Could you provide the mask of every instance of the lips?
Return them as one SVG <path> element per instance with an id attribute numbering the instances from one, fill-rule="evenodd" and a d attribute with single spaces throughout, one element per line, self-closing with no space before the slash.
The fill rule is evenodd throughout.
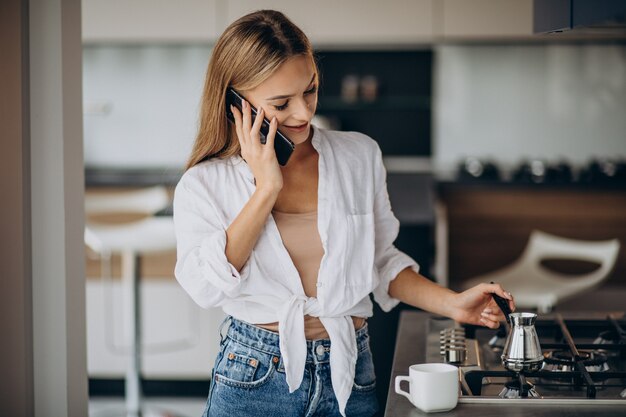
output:
<path id="1" fill-rule="evenodd" d="M 297 126 L 289 126 L 285 125 L 284 127 L 287 129 L 298 132 L 304 131 L 307 127 L 308 126 L 308 122 L 307 122 Z"/>

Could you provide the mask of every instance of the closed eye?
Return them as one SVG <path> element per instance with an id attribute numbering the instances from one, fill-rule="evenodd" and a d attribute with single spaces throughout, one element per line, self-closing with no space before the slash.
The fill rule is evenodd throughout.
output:
<path id="1" fill-rule="evenodd" d="M 285 110 L 288 106 L 290 100 L 286 100 L 284 104 L 279 105 L 275 105 L 273 106 L 277 111 L 281 111 Z M 314 85 L 313 87 L 308 90 L 304 91 L 304 96 L 313 94 L 317 92 L 317 85 Z"/>

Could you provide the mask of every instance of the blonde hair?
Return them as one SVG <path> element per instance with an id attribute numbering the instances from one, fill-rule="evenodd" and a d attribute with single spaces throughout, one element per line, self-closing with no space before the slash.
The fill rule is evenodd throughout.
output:
<path id="1" fill-rule="evenodd" d="M 218 39 L 209 62 L 201 102 L 199 127 L 191 155 L 186 166 L 186 170 L 204 160 L 212 158 L 225 158 L 240 154 L 240 147 L 234 127 L 227 119 L 225 97 L 227 88 L 231 87 L 238 91 L 253 89 L 267 79 L 287 60 L 296 56 L 309 56 L 317 74 L 317 70 L 311 45 L 306 35 L 281 12 L 270 10 L 261 10 L 244 16 L 231 24 Z"/>

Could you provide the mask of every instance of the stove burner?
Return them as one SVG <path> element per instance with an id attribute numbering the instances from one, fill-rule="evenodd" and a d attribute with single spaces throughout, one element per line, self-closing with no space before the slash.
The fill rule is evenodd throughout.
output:
<path id="1" fill-rule="evenodd" d="M 620 343 L 620 338 L 618 334 L 615 330 L 607 330 L 609 331 L 604 331 L 600 333 L 593 343 L 601 345 L 614 345 Z M 598 351 L 608 356 L 615 357 L 620 355 L 620 351 L 611 349 L 598 349 Z"/>
<path id="2" fill-rule="evenodd" d="M 570 351 L 551 351 L 544 353 L 544 361 L 543 370 L 558 372 L 566 372 L 575 371 L 575 361 Z M 579 351 L 580 356 L 583 358 L 582 362 L 588 372 L 601 372 L 608 371 L 609 367 L 607 363 L 607 356 L 604 354 L 597 351 Z"/>
<path id="3" fill-rule="evenodd" d="M 594 341 L 595 344 L 611 344 L 618 343 L 620 339 L 616 331 L 612 330 L 607 330 L 609 331 L 604 331 L 600 333 L 596 339 Z"/>
<path id="4" fill-rule="evenodd" d="M 534 398 L 538 398 L 540 397 L 535 388 L 534 385 L 529 382 L 524 381 L 524 390 L 528 393 L 524 397 L 520 392 L 520 385 L 521 383 L 519 379 L 511 380 L 505 383 L 505 386 L 499 394 L 498 394 L 500 398 L 522 398 L 527 397 Z"/>

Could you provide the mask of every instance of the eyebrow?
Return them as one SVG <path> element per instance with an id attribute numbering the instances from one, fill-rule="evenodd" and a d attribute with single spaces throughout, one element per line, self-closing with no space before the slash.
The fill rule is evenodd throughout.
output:
<path id="1" fill-rule="evenodd" d="M 268 101 L 269 101 L 288 98 L 292 97 L 292 95 L 278 95 L 265 99 Z M 311 80 L 308 85 L 311 85 L 315 79 L 315 74 L 313 74 L 313 76 L 311 79 Z"/>

